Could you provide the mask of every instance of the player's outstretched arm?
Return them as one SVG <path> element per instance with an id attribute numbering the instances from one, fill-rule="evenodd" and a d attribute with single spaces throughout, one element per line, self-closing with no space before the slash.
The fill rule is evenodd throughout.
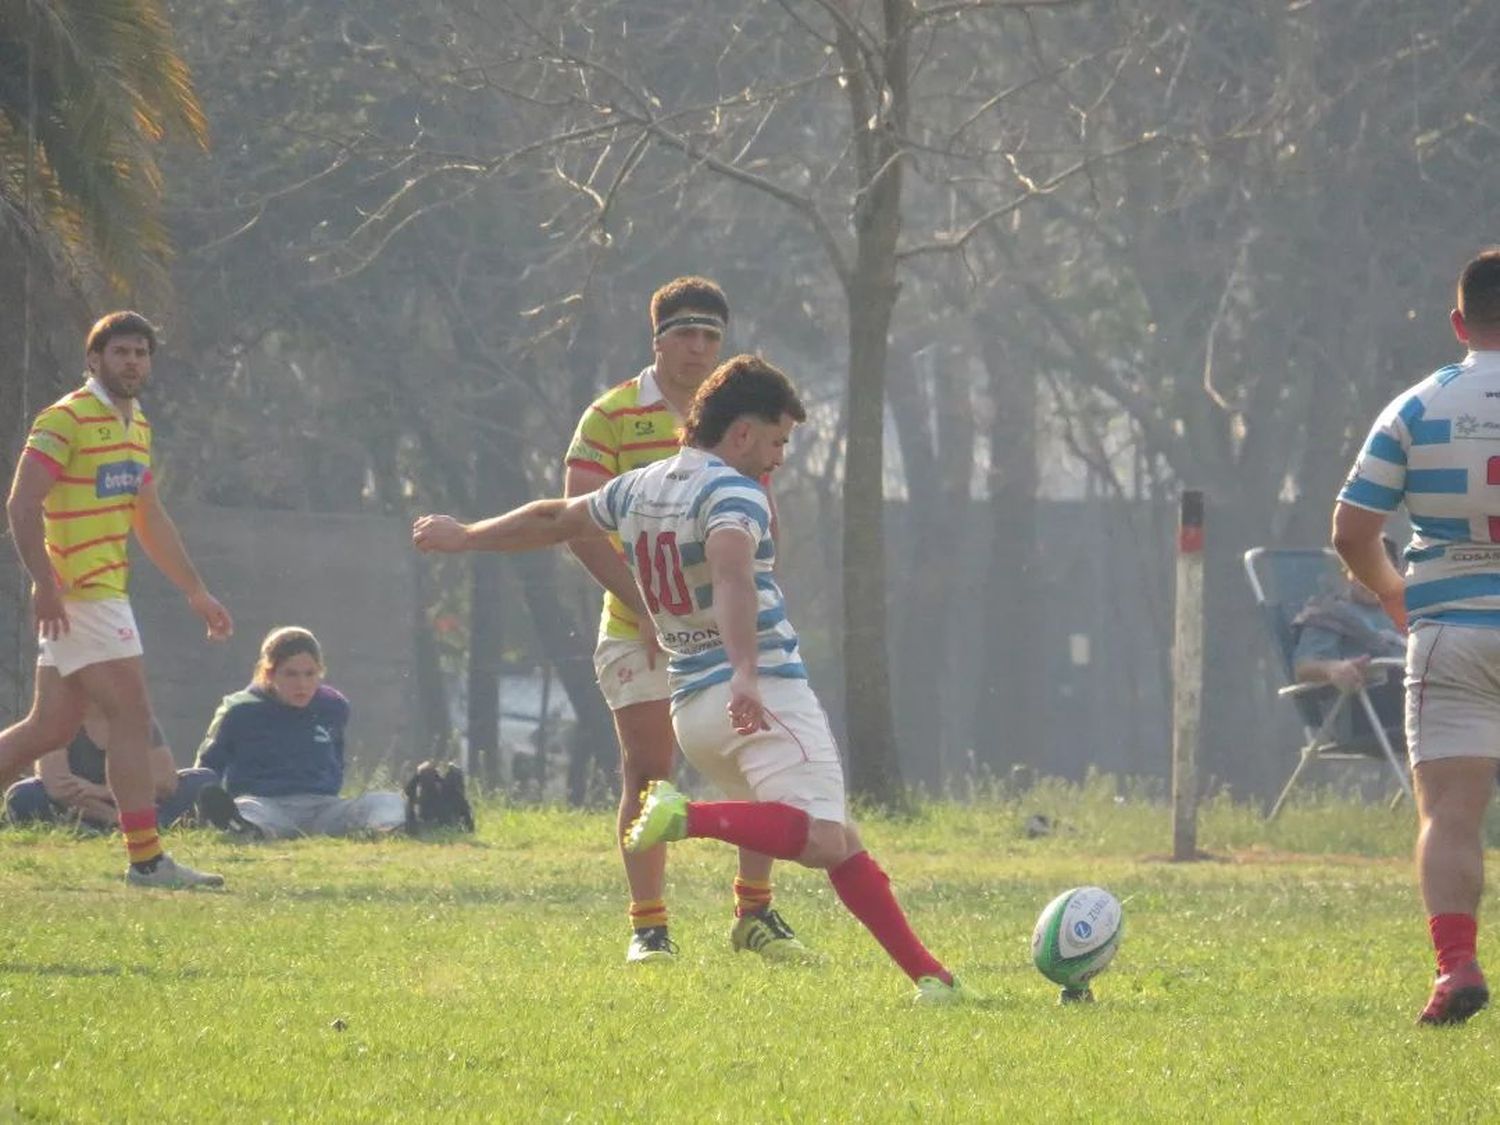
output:
<path id="1" fill-rule="evenodd" d="M 233 634 L 233 621 L 228 611 L 207 589 L 190 558 L 175 525 L 162 504 L 155 481 L 149 478 L 142 483 L 137 499 L 133 520 L 135 534 L 147 556 L 184 595 L 190 607 L 204 621 L 209 639 L 224 639 Z"/>
<path id="2" fill-rule="evenodd" d="M 413 544 L 418 551 L 446 553 L 474 551 L 521 552 L 556 545 L 575 538 L 605 535 L 589 514 L 587 497 L 537 500 L 499 516 L 473 523 L 464 523 L 448 515 L 428 515 L 418 518 L 413 525 Z"/>

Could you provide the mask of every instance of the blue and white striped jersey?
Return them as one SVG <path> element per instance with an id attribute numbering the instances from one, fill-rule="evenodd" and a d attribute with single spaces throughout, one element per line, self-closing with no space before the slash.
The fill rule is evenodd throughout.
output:
<path id="1" fill-rule="evenodd" d="M 1379 416 L 1339 497 L 1340 501 L 1386 514 L 1405 502 L 1414 536 L 1405 553 L 1407 567 L 1405 601 L 1409 619 L 1500 628 L 1500 351 L 1471 352 L 1462 363 L 1444 367 L 1394 400 Z"/>
<path id="2" fill-rule="evenodd" d="M 783 596 L 773 576 L 774 543 L 770 533 L 770 506 L 763 487 L 703 450 L 685 447 L 672 458 L 622 474 L 591 495 L 588 510 L 598 526 L 617 533 L 655 625 L 661 647 L 670 657 L 668 668 L 673 704 L 708 686 L 728 680 L 732 673 L 712 609 L 713 587 L 705 549 L 710 534 L 727 527 L 750 535 L 756 546 L 754 578 L 758 596 L 759 674 L 806 680 L 795 632 L 787 618 Z"/>

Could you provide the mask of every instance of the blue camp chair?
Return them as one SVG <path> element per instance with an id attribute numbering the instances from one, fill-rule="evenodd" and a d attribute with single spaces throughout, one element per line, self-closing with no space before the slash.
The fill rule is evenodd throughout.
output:
<path id="1" fill-rule="evenodd" d="M 1244 568 L 1260 609 L 1274 640 L 1285 684 L 1277 693 L 1294 703 L 1306 737 L 1295 768 L 1267 817 L 1275 819 L 1308 766 L 1315 760 L 1385 760 L 1399 783 L 1401 793 L 1412 799 L 1411 786 L 1404 763 L 1394 749 L 1366 687 L 1347 694 L 1326 683 L 1297 683 L 1293 669 L 1295 638 L 1292 621 L 1311 596 L 1336 589 L 1342 580 L 1342 567 L 1332 549 L 1254 548 L 1244 554 Z M 1349 724 L 1339 722 L 1351 705 L 1361 708 L 1372 733 L 1355 738 L 1346 732 Z M 1400 669 L 1405 662 L 1398 657 L 1372 659 L 1371 669 Z"/>

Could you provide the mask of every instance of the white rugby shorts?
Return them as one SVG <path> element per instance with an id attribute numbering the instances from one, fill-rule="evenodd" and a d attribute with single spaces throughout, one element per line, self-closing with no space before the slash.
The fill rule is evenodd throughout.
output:
<path id="1" fill-rule="evenodd" d="M 735 731 L 727 712 L 731 689 L 727 681 L 698 691 L 674 705 L 672 718 L 677 741 L 688 761 L 730 799 L 781 802 L 805 811 L 813 819 L 847 823 L 844 777 L 839 751 L 823 708 L 806 680 L 761 675 L 758 682 L 771 729 L 744 736 Z"/>
<path id="2" fill-rule="evenodd" d="M 66 677 L 89 665 L 143 655 L 143 649 L 136 621 L 128 598 L 113 598 L 100 600 L 66 600 L 65 604 L 70 624 L 70 630 L 56 640 L 39 637 L 38 667 L 56 667 L 61 676 Z"/>
<path id="3" fill-rule="evenodd" d="M 1500 629 L 1421 621 L 1414 623 L 1408 638 L 1405 723 L 1409 756 L 1412 764 L 1446 758 L 1465 757 L 1500 759 Z"/>
<path id="4" fill-rule="evenodd" d="M 655 669 L 649 666 L 646 643 L 637 639 L 601 637 L 594 653 L 594 665 L 598 684 L 610 710 L 615 711 L 635 704 L 669 700 L 671 695 L 667 677 L 668 653 L 657 651 L 655 658 Z"/>

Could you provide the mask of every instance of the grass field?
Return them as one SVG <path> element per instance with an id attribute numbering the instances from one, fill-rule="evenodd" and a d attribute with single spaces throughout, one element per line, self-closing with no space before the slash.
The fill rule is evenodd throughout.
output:
<path id="1" fill-rule="evenodd" d="M 1294 807 L 1270 830 L 1248 809 L 1220 801 L 1205 810 L 1200 840 L 1216 859 L 1177 867 L 1152 856 L 1167 849 L 1166 811 L 1101 782 L 1083 788 L 1045 787 L 1019 802 L 931 806 L 910 820 L 864 822 L 866 841 L 892 874 L 919 933 L 989 1001 L 962 1011 L 913 1009 L 908 983 L 838 905 L 822 876 L 786 865 L 778 875 L 778 906 L 827 960 L 817 967 L 772 967 L 727 948 L 732 851 L 705 841 L 677 845 L 669 898 L 682 957 L 675 966 L 626 968 L 621 880 L 604 814 L 485 807 L 477 839 L 232 845 L 205 831 L 173 835 L 174 852 L 229 877 L 227 892 L 141 892 L 122 885 L 118 842 L 12 829 L 0 832 L 0 1121 L 598 1121 L 1489 1120 L 1500 1114 L 1500 1012 L 1485 1012 L 1464 1029 L 1420 1030 L 1411 1024 L 1429 986 L 1430 954 L 1409 868 L 1410 813 L 1325 799 Z M 1027 942 L 1037 910 L 1059 889 L 1098 882 L 1125 898 L 1127 930 L 1120 957 L 1097 985 L 1098 1005 L 1063 1009 L 1029 964 Z M 1028 840 L 1021 825 L 1036 810 L 1061 821 L 1055 834 Z M 1481 952 L 1494 946 L 1494 929 L 1481 928 Z"/>

